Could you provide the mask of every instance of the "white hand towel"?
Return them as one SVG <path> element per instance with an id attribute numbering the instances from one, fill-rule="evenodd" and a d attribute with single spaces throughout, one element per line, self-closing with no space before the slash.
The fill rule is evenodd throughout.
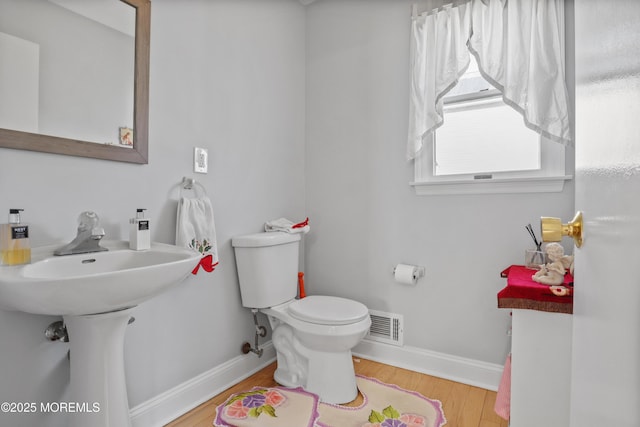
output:
<path id="1" fill-rule="evenodd" d="M 214 218 L 212 206 L 208 197 L 204 196 L 194 198 L 182 197 L 178 203 L 176 235 L 176 245 L 190 248 L 201 253 L 203 257 L 199 265 L 192 271 L 196 275 L 201 265 L 205 271 L 209 272 L 213 271 L 218 262 L 218 254 Z"/>
<path id="2" fill-rule="evenodd" d="M 281 218 L 266 222 L 264 227 L 266 232 L 279 232 L 296 233 L 300 233 L 307 234 L 310 230 L 310 226 L 308 225 L 309 219 L 307 218 L 303 221 L 296 224 L 289 220 L 285 218 Z"/>

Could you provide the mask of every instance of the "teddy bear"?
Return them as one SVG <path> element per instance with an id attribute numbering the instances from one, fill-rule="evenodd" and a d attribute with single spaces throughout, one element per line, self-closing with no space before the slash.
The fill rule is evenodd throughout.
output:
<path id="1" fill-rule="evenodd" d="M 563 283 L 567 268 L 573 275 L 573 256 L 568 256 L 564 255 L 564 249 L 559 243 L 549 243 L 545 248 L 545 252 L 550 262 L 544 265 L 541 265 L 541 269 L 532 276 L 532 280 L 547 285 L 559 285 Z"/>

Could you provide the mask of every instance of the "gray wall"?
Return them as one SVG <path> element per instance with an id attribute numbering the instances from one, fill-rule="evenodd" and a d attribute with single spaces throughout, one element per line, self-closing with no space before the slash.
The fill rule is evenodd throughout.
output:
<path id="1" fill-rule="evenodd" d="M 405 319 L 405 345 L 502 365 L 508 348 L 509 311 L 497 309 L 496 293 L 506 284 L 498 273 L 511 264 L 522 263 L 524 250 L 533 244 L 523 226 L 531 222 L 536 228 L 541 216 L 572 217 L 573 187 L 570 182 L 562 193 L 447 196 L 416 196 L 408 183 L 413 180 L 413 165 L 405 160 L 408 108 L 409 20 L 412 1 L 321 0 L 309 5 L 307 15 L 307 111 L 306 186 L 307 212 L 314 227 L 306 245 L 306 267 L 309 293 L 325 293 L 355 298 L 374 309 L 403 314 Z M 396 284 L 391 271 L 398 262 L 426 266 L 426 275 L 415 288 Z M 567 150 L 569 163 L 573 163 L 573 150 Z"/>
<path id="2" fill-rule="evenodd" d="M 152 240 L 173 243 L 175 234 L 175 215 L 182 176 L 193 176 L 193 146 L 209 148 L 209 174 L 195 176 L 205 186 L 214 206 L 221 265 L 212 273 L 192 277 L 174 289 L 138 307 L 135 323 L 126 331 L 125 354 L 130 406 L 135 406 L 240 354 L 241 343 L 254 338 L 251 314 L 241 307 L 234 260 L 230 240 L 233 235 L 259 231 L 266 220 L 282 217 L 298 218 L 304 216 L 305 34 L 304 8 L 297 2 L 288 0 L 200 1 L 153 0 L 152 11 L 150 110 L 150 162 L 143 166 L 12 150 L 0 149 L 0 216 L 13 207 L 26 209 L 22 218 L 30 223 L 33 246 L 73 239 L 79 212 L 92 209 L 100 214 L 108 238 L 128 238 L 128 220 L 138 207 L 146 207 L 152 220 Z M 68 382 L 67 344 L 45 342 L 43 330 L 55 318 L 0 311 L 0 401 L 62 401 Z M 59 425 L 59 420 L 39 414 L 33 416 L 0 414 L 0 424 L 18 427 Z"/>

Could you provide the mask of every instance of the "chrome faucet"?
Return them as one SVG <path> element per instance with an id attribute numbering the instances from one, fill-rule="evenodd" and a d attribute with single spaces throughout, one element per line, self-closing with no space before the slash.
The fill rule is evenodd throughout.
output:
<path id="1" fill-rule="evenodd" d="M 67 255 L 107 251 L 108 249 L 100 246 L 100 240 L 104 237 L 105 233 L 103 228 L 99 226 L 99 217 L 95 212 L 87 211 L 81 213 L 78 219 L 78 223 L 77 236 L 68 244 L 55 250 L 53 255 Z"/>

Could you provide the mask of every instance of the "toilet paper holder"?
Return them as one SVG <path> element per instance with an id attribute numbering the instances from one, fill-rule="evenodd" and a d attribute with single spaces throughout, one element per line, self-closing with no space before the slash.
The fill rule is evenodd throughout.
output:
<path id="1" fill-rule="evenodd" d="M 413 279 L 416 280 L 420 278 L 425 276 L 425 267 L 411 265 L 411 267 L 414 267 Z M 392 274 L 395 276 L 397 266 L 394 266 Z"/>

